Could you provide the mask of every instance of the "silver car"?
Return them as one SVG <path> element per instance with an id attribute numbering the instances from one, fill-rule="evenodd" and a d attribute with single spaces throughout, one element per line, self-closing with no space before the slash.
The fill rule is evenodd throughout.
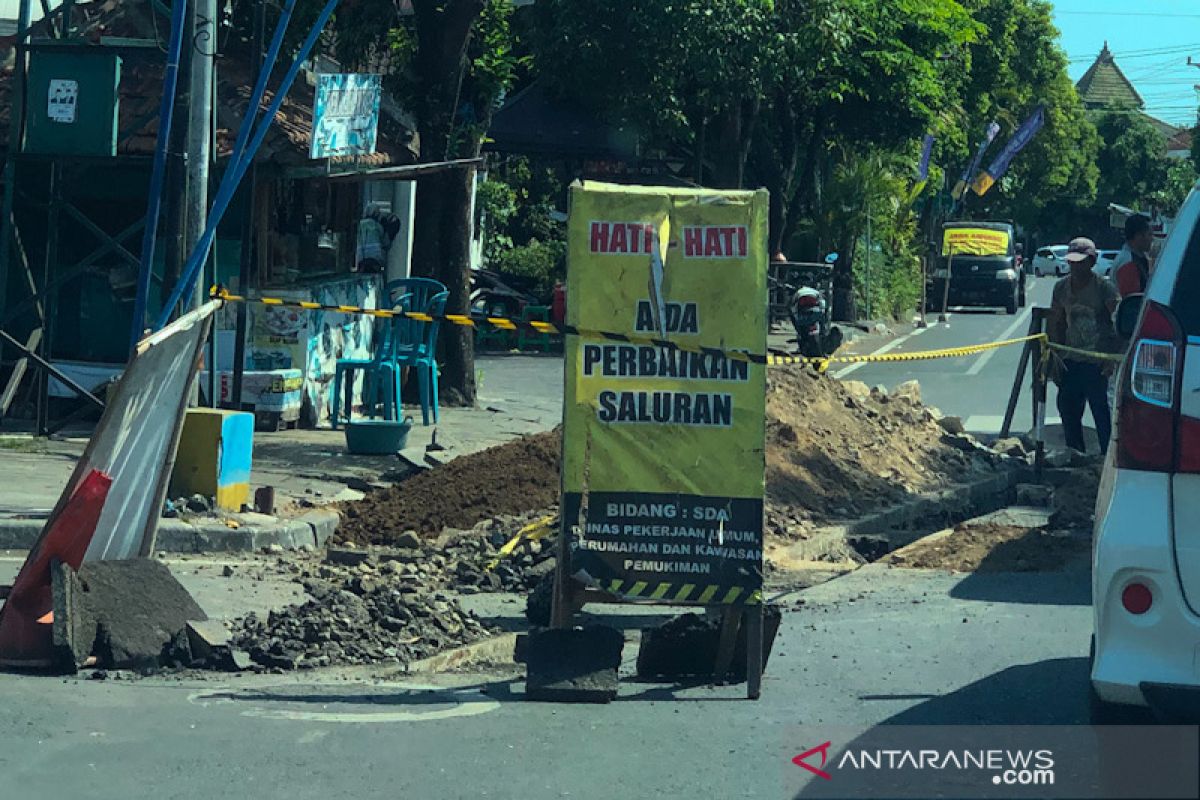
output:
<path id="1" fill-rule="evenodd" d="M 1035 277 L 1050 275 L 1060 276 L 1068 274 L 1069 270 L 1065 257 L 1068 249 L 1068 245 L 1055 245 L 1037 249 L 1033 261 L 1032 271 Z"/>

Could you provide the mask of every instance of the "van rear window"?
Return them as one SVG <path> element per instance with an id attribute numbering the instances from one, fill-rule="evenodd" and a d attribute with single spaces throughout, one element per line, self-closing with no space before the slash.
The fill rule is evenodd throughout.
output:
<path id="1" fill-rule="evenodd" d="M 1184 330 L 1185 335 L 1192 336 L 1200 335 L 1200 225 L 1193 231 L 1181 264 L 1172 295 L 1171 308 Z"/>

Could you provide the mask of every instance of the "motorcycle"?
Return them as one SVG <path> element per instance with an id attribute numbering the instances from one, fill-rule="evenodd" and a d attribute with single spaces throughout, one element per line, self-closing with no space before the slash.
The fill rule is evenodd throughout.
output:
<path id="1" fill-rule="evenodd" d="M 831 324 L 828 304 L 823 292 L 810 286 L 796 286 L 771 279 L 773 287 L 786 290 L 789 294 L 788 305 L 788 316 L 796 334 L 795 344 L 800 355 L 811 358 L 819 358 L 831 356 L 842 344 L 843 334 L 839 328 Z"/>

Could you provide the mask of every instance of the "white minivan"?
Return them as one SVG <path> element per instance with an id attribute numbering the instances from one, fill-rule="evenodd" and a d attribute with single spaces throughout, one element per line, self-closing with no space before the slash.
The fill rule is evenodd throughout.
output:
<path id="1" fill-rule="evenodd" d="M 1200 191 L 1194 190 L 1183 206 L 1144 294 L 1123 299 L 1116 315 L 1117 330 L 1132 341 L 1120 375 L 1116 421 L 1097 501 L 1093 564 L 1094 635 L 1091 666 L 1092 710 L 1096 721 L 1116 721 L 1133 707 L 1150 707 L 1173 717 L 1180 712 L 1191 718 L 1200 708 Z"/>

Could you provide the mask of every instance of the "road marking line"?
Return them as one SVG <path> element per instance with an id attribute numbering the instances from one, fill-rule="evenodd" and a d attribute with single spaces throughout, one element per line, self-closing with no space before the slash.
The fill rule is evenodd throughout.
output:
<path id="1" fill-rule="evenodd" d="M 897 338 L 887 343 L 869 355 L 874 356 L 884 354 L 899 346 L 911 338 L 924 329 L 918 329 L 915 331 Z M 857 362 L 837 372 L 833 373 L 833 377 L 837 379 L 841 379 L 852 372 L 871 362 Z"/>
<path id="2" fill-rule="evenodd" d="M 1021 326 L 1027 324 L 1027 320 L 1031 313 L 1031 307 L 1027 307 L 999 337 L 999 340 L 1005 340 L 1011 338 L 1014 332 L 1018 330 Z M 997 351 L 991 350 L 980 355 L 977 361 L 966 371 L 966 375 L 971 376 L 977 375 L 987 364 Z"/>
<path id="3" fill-rule="evenodd" d="M 964 427 L 968 432 L 977 433 L 999 433 L 1003 422 L 1003 415 L 969 415 L 964 421 Z M 1061 424 L 1061 419 L 1056 416 L 1047 416 L 1045 425 L 1056 425 Z"/>

